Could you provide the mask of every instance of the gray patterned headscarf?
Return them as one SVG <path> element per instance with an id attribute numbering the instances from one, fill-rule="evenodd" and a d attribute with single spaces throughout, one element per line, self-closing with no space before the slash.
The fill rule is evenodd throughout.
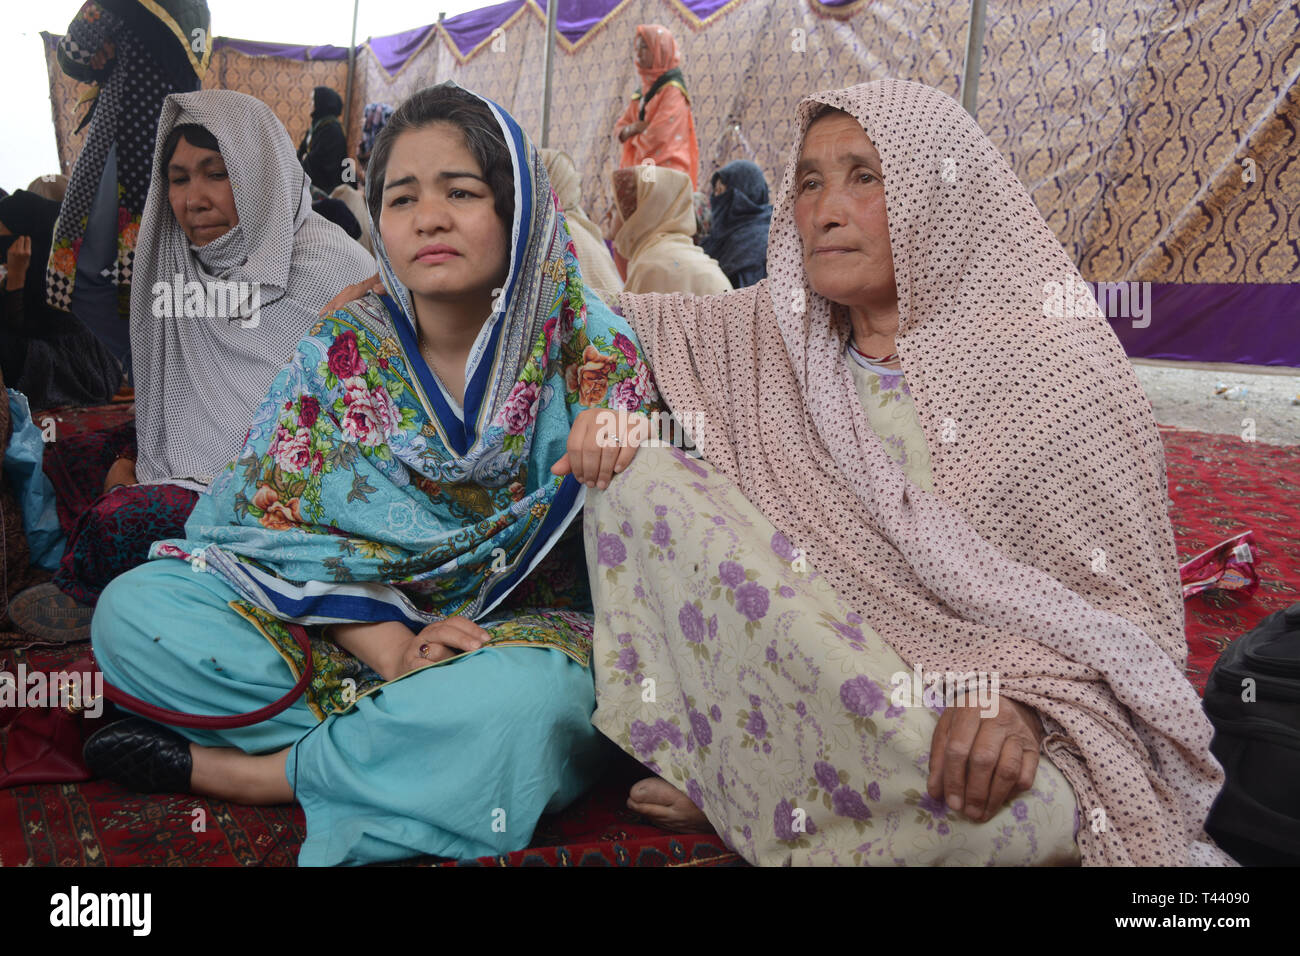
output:
<path id="1" fill-rule="evenodd" d="M 153 179 L 141 223 L 131 297 L 131 340 L 135 378 L 138 457 L 135 471 L 140 482 L 176 481 L 191 487 L 205 485 L 240 449 L 252 415 L 276 375 L 317 320 L 320 308 L 346 285 L 364 280 L 375 272 L 374 260 L 344 231 L 312 212 L 308 181 L 285 128 L 267 105 L 253 97 L 227 89 L 169 95 L 162 106 L 155 151 Z M 202 247 L 192 247 L 170 208 L 162 150 L 173 127 L 186 123 L 200 124 L 216 137 L 229 174 L 240 223 L 228 233 Z"/>

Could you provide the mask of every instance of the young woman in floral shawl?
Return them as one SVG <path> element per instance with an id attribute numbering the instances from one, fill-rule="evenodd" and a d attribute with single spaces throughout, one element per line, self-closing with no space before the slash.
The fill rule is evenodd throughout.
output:
<path id="1" fill-rule="evenodd" d="M 301 802 L 308 817 L 302 864 L 364 863 L 421 853 L 464 858 L 525 847 L 539 815 L 574 800 L 599 768 L 584 574 L 575 518 L 588 487 L 605 486 L 636 454 L 631 421 L 610 429 L 608 409 L 644 410 L 658 399 L 629 328 L 584 288 L 568 230 L 554 202 L 540 157 L 513 119 L 498 106 L 450 83 L 418 92 L 395 112 L 372 156 L 368 202 L 385 288 L 323 319 L 274 383 L 239 455 L 196 506 L 183 540 L 155 544 L 156 560 L 114 581 L 101 598 L 92 627 L 95 652 L 109 682 L 158 706 L 206 714 L 242 713 L 275 702 L 293 686 L 305 663 L 286 623 L 308 626 L 315 672 L 306 697 L 271 719 L 234 731 L 188 730 L 185 738 L 137 717 L 102 730 L 86 744 L 91 769 L 139 790 L 183 789 L 247 803 Z"/>

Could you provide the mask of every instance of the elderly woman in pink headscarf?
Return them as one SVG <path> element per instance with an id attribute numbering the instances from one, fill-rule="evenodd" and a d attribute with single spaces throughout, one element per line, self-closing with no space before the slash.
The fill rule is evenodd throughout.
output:
<path id="1" fill-rule="evenodd" d="M 693 190 L 698 186 L 698 144 L 685 79 L 680 69 L 681 55 L 676 40 L 667 28 L 656 24 L 638 25 L 635 42 L 635 64 L 641 83 L 615 127 L 615 134 L 622 145 L 619 167 L 632 167 L 650 161 L 657 165 L 679 170 L 690 176 Z"/>
<path id="2" fill-rule="evenodd" d="M 596 726 L 656 774 L 633 787 L 629 805 L 668 827 L 711 828 L 749 861 L 762 864 L 1230 864 L 1203 828 L 1223 776 L 1209 749 L 1211 727 L 1184 672 L 1183 613 L 1160 441 L 1137 378 L 1095 303 L 1045 310 L 1052 288 L 1073 287 L 1079 274 L 999 152 L 953 99 L 921 84 L 889 80 L 808 96 L 798 108 L 796 140 L 772 214 L 766 280 L 726 295 L 623 295 L 621 305 L 649 355 L 661 393 L 704 457 L 646 447 L 617 484 L 588 500 L 587 551 L 595 602 Z"/>

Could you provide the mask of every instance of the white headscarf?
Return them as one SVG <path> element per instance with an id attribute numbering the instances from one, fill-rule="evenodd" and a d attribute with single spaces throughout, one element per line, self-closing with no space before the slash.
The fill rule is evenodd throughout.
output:
<path id="1" fill-rule="evenodd" d="M 1034 708 L 1046 725 L 1043 749 L 1072 785 L 1082 819 L 1078 840 L 1085 865 L 1231 864 L 1202 828 L 1224 776 L 1209 748 L 1213 729 L 1184 673 L 1183 608 L 1160 437 L 1132 367 L 1094 300 L 1061 315 L 1044 314 L 1050 284 L 1079 283 L 1077 270 L 999 151 L 960 105 L 939 90 L 902 80 L 884 80 L 810 95 L 797 108 L 794 139 L 772 215 L 766 280 L 728 296 L 622 296 L 621 303 L 651 361 L 659 391 L 680 420 L 706 415 L 700 450 L 716 469 L 728 476 L 908 665 L 927 673 L 997 673 L 1002 695 Z M 794 210 L 797 165 L 810 118 L 823 103 L 854 117 L 880 153 L 899 312 L 898 353 L 933 460 L 933 492 L 912 485 L 871 427 L 847 364 L 848 319 L 810 286 Z"/>
<path id="2" fill-rule="evenodd" d="M 285 128 L 267 105 L 253 97 L 227 89 L 168 95 L 163 105 L 157 133 L 153 176 L 137 242 L 131 301 L 131 340 L 135 381 L 138 455 L 135 474 L 142 483 L 176 480 L 188 486 L 207 486 L 216 472 L 239 453 L 252 414 L 299 341 L 316 323 L 319 309 L 347 284 L 361 281 L 375 272 L 373 259 L 341 229 L 312 212 L 308 182 Z M 239 224 L 202 248 L 191 246 L 170 207 L 162 151 L 172 128 L 183 123 L 201 124 L 216 137 L 230 178 Z M 198 288 L 205 290 L 198 316 L 183 308 L 187 300 L 198 303 Z M 236 291 L 237 311 L 223 296 Z"/>
<path id="3" fill-rule="evenodd" d="M 696 229 L 691 178 L 681 171 L 663 166 L 639 166 L 615 171 L 616 183 L 634 175 L 636 190 L 636 209 L 624 222 L 614 240 L 615 248 L 628 262 L 624 291 L 628 293 L 685 292 L 701 295 L 719 294 L 733 290 L 731 284 L 716 261 L 695 244 L 692 238 Z"/>

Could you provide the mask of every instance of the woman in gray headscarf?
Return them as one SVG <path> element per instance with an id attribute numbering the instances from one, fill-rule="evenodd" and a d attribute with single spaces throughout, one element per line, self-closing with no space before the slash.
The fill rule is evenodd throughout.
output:
<path id="1" fill-rule="evenodd" d="M 312 212 L 308 181 L 286 130 L 268 106 L 253 97 L 226 89 L 169 95 L 159 122 L 152 183 L 141 222 L 131 299 L 131 343 L 136 393 L 136 449 L 124 448 L 109 473 L 104 496 L 80 517 L 53 583 L 32 588 L 15 598 L 10 613 L 21 628 L 50 640 L 87 640 L 92 609 L 103 587 L 117 575 L 144 561 L 151 542 L 180 533 L 197 495 L 241 448 L 253 411 L 342 278 L 354 283 L 374 273 L 374 260 L 339 228 Z"/>

